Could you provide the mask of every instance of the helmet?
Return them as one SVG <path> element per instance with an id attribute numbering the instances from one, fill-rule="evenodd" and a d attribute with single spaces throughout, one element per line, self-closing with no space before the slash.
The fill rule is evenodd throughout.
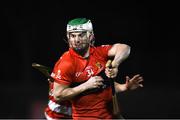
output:
<path id="1" fill-rule="evenodd" d="M 71 32 L 86 31 L 93 32 L 93 29 L 92 24 L 90 20 L 85 18 L 76 18 L 74 19 L 69 21 L 67 25 L 67 30 L 66 28 L 67 32 Z"/>

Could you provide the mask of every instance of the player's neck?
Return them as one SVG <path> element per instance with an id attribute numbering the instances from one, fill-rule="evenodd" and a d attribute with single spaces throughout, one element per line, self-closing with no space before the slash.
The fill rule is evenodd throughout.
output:
<path id="1" fill-rule="evenodd" d="M 90 53 L 89 54 L 90 48 L 90 46 L 85 49 L 78 50 L 74 49 L 75 52 L 81 56 L 86 59 L 89 57 Z"/>

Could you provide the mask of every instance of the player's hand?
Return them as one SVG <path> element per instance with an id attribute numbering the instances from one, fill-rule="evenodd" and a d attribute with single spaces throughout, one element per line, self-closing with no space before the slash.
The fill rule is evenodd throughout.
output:
<path id="1" fill-rule="evenodd" d="M 99 88 L 104 85 L 103 82 L 104 81 L 102 77 L 100 76 L 94 76 L 92 77 L 87 81 L 84 83 L 84 86 L 88 89 Z"/>
<path id="2" fill-rule="evenodd" d="M 134 75 L 130 80 L 129 76 L 126 76 L 126 84 L 125 82 L 127 89 L 132 90 L 137 89 L 139 87 L 143 87 L 143 84 L 141 82 L 143 81 L 143 77 L 138 74 L 136 75 Z"/>
<path id="3" fill-rule="evenodd" d="M 114 61 L 113 62 L 110 60 L 108 60 L 106 64 L 105 73 L 107 77 L 111 78 L 115 78 L 117 76 L 118 72 L 118 67 Z"/>

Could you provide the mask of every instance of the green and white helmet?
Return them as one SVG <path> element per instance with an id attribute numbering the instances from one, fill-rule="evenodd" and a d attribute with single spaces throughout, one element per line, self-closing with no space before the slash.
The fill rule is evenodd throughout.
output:
<path id="1" fill-rule="evenodd" d="M 71 32 L 86 31 L 93 32 L 93 28 L 92 24 L 90 20 L 85 18 L 76 18 L 68 22 L 67 26 L 67 30 L 66 28 L 67 32 Z"/>

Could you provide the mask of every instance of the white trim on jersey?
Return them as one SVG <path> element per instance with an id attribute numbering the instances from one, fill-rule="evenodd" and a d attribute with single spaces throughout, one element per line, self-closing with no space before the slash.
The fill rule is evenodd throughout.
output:
<path id="1" fill-rule="evenodd" d="M 58 119 L 54 119 L 49 116 L 48 115 L 46 112 L 44 113 L 47 120 L 56 120 Z"/>
<path id="2" fill-rule="evenodd" d="M 56 103 L 50 100 L 49 101 L 48 105 L 50 109 L 51 110 L 57 113 L 60 113 L 71 116 L 72 114 L 72 109 L 73 108 L 62 105 Z"/>

